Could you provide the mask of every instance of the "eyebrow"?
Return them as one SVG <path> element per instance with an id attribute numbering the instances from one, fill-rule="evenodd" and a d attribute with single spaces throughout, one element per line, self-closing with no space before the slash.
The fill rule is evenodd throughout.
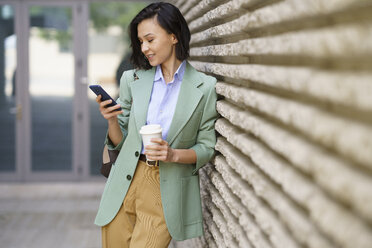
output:
<path id="1" fill-rule="evenodd" d="M 145 35 L 144 34 L 144 38 L 150 35 L 155 35 L 153 33 L 149 33 Z M 138 38 L 140 38 L 139 36 Z"/>

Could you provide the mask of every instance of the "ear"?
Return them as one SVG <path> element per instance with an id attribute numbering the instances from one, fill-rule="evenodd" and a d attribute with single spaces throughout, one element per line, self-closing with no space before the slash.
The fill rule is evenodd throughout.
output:
<path id="1" fill-rule="evenodd" d="M 178 42 L 178 41 L 177 37 L 173 34 L 171 34 L 171 40 L 173 44 L 177 44 Z"/>

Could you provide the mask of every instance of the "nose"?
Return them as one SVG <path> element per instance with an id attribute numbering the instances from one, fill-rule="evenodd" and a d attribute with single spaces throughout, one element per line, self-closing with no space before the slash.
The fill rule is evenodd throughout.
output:
<path id="1" fill-rule="evenodd" d="M 144 43 L 141 44 L 141 49 L 142 53 L 146 53 L 144 52 L 148 51 L 148 46 Z"/>

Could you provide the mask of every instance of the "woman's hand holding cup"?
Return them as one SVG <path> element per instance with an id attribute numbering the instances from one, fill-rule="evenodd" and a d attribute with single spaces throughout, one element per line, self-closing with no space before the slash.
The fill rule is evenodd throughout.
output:
<path id="1" fill-rule="evenodd" d="M 156 145 L 149 145 L 145 146 L 145 156 L 146 154 L 148 160 L 158 160 L 166 162 L 174 162 L 174 150 L 169 146 L 168 142 L 160 138 L 153 138 L 152 137 L 151 142 L 156 143 Z"/>
<path id="2" fill-rule="evenodd" d="M 123 109 L 122 111 L 121 108 L 120 104 L 110 107 L 105 107 L 113 101 L 111 100 L 101 101 L 101 95 L 98 95 L 96 98 L 96 102 L 99 103 L 99 109 L 101 114 L 107 121 L 114 120 L 118 117 L 116 116 L 123 113 Z M 119 109 L 121 110 L 118 110 Z"/>
<path id="3" fill-rule="evenodd" d="M 147 161 L 156 161 L 173 162 L 174 156 L 174 149 L 170 148 L 168 142 L 162 139 L 162 129 L 160 125 L 156 124 L 146 125 L 141 127 L 140 134 L 142 135 L 142 139 L 145 150 L 144 153 L 146 156 Z"/>

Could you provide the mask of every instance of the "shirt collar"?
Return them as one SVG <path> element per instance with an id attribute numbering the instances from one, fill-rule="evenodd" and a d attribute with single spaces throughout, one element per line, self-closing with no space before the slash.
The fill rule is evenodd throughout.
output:
<path id="1" fill-rule="evenodd" d="M 169 83 L 173 83 L 176 79 L 180 81 L 182 81 L 186 66 L 186 60 L 184 60 L 180 65 L 174 75 L 174 80 L 171 82 Z M 165 80 L 163 76 L 162 70 L 160 65 L 158 65 L 156 69 L 155 78 L 154 76 L 154 81 L 158 81 L 161 80 L 165 82 Z"/>

